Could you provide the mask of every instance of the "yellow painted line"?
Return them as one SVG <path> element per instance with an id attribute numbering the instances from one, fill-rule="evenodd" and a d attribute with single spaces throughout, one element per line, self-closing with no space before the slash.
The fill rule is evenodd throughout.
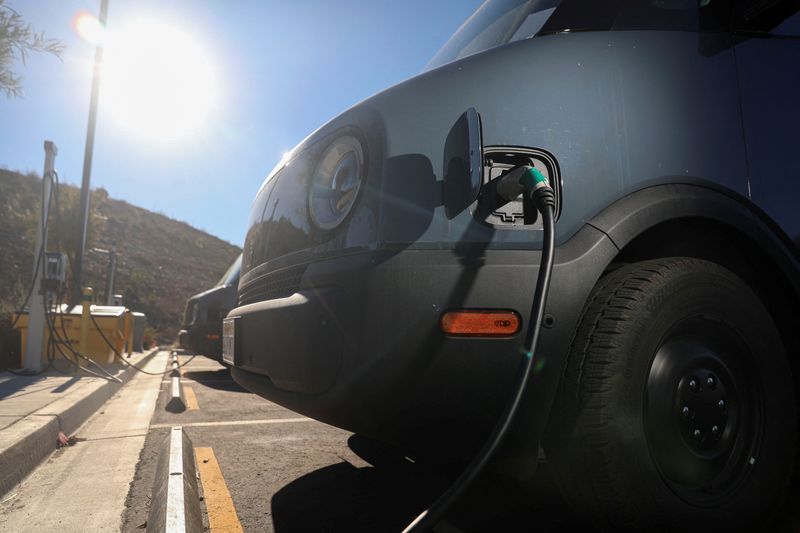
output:
<path id="1" fill-rule="evenodd" d="M 204 500 L 208 516 L 211 533 L 232 533 L 243 532 L 231 497 L 214 453 L 212 447 L 196 447 L 195 452 L 196 460 L 203 489 Z"/>
<path id="2" fill-rule="evenodd" d="M 184 385 L 183 387 L 186 404 L 188 410 L 195 410 L 199 409 L 199 404 L 197 400 L 196 396 L 192 388 L 192 387 Z"/>

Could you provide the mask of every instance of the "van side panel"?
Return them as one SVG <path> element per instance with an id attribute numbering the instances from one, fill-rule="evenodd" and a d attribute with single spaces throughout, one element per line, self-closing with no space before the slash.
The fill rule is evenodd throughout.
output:
<path id="1" fill-rule="evenodd" d="M 742 110 L 752 197 L 753 201 L 773 219 L 794 244 L 796 252 L 800 258 L 800 158 L 797 151 L 800 146 L 800 38 L 770 38 L 765 36 L 746 39 L 736 47 L 736 52 L 741 92 Z"/>
<path id="2" fill-rule="evenodd" d="M 563 177 L 563 206 L 557 228 L 559 245 L 572 236 L 586 220 L 626 194 L 653 184 L 711 182 L 740 195 L 747 197 L 746 163 L 738 97 L 735 59 L 728 34 L 711 34 L 703 37 L 720 41 L 719 51 L 707 57 L 700 52 L 697 33 L 620 31 L 547 35 L 506 45 L 425 73 L 364 102 L 381 113 L 387 134 L 386 157 L 399 159 L 414 154 L 426 156 L 436 177 L 441 180 L 443 143 L 452 124 L 467 107 L 475 107 L 482 116 L 484 145 L 521 145 L 545 149 L 556 157 Z M 441 207 L 435 210 L 426 228 L 398 234 L 397 227 L 402 222 L 383 217 L 381 239 L 390 232 L 393 240 L 419 244 L 469 241 L 491 241 L 490 248 L 540 246 L 540 231 L 494 231 L 487 227 L 475 227 L 469 211 L 448 222 Z"/>
<path id="3" fill-rule="evenodd" d="M 442 158 L 445 138 L 456 119 L 469 107 L 475 107 L 482 116 L 484 145 L 518 145 L 545 149 L 557 159 L 563 179 L 563 204 L 557 227 L 557 244 L 563 244 L 581 228 L 584 222 L 619 198 L 643 187 L 665 183 L 713 183 L 740 196 L 748 197 L 746 164 L 734 54 L 728 34 L 704 34 L 704 39 L 719 39 L 718 51 L 710 56 L 702 54 L 697 34 L 687 32 L 616 31 L 548 35 L 517 42 L 434 69 L 368 98 L 319 129 L 292 152 L 299 154 L 340 129 L 355 124 L 377 148 L 368 154 L 380 172 L 369 175 L 364 195 L 343 227 L 324 235 L 308 225 L 293 223 L 285 209 L 305 209 L 304 205 L 288 206 L 288 196 L 303 203 L 304 184 L 278 179 L 282 205 L 265 205 L 252 221 L 244 247 L 243 288 L 252 278 L 285 267 L 349 250 L 390 246 L 453 249 L 464 242 L 487 243 L 489 249 L 536 249 L 541 247 L 541 230 L 496 230 L 475 220 L 468 209 L 450 221 L 445 216 L 441 198 Z M 299 236 L 284 240 L 283 257 L 267 257 L 263 241 L 285 225 Z"/>

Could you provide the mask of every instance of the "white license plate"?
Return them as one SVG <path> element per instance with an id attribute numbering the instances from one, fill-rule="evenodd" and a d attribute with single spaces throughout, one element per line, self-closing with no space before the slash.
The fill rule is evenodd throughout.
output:
<path id="1" fill-rule="evenodd" d="M 222 355 L 222 358 L 224 362 L 230 365 L 235 365 L 235 331 L 236 317 L 233 318 L 227 318 L 223 319 Z"/>

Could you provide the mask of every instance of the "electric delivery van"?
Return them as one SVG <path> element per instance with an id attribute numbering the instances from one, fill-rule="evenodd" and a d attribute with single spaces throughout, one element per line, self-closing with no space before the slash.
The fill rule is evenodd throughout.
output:
<path id="1" fill-rule="evenodd" d="M 523 405 L 494 469 L 522 479 L 533 476 L 537 461 L 547 461 L 563 494 L 577 514 L 601 529 L 745 531 L 767 520 L 783 500 L 795 471 L 800 360 L 800 158 L 795 154 L 800 138 L 800 9 L 796 1 L 768 0 L 488 0 L 462 25 L 421 74 L 355 105 L 307 137 L 269 174 L 254 199 L 243 251 L 238 303 L 224 322 L 224 355 L 237 382 L 264 397 L 310 417 L 444 461 L 466 459 L 475 454 L 500 415 L 525 354 L 521 353 L 542 247 L 542 225 L 524 199 L 502 201 L 495 191 L 498 178 L 524 164 L 535 168 L 551 182 L 555 193 L 555 260 L 541 335 Z"/>
<path id="2" fill-rule="evenodd" d="M 179 345 L 195 354 L 199 354 L 217 360 L 221 360 L 222 342 L 222 320 L 232 308 L 236 306 L 237 294 L 241 263 L 241 254 L 235 260 L 215 286 L 210 289 L 192 296 L 187 301 L 185 307 L 182 328 L 179 333 Z"/>

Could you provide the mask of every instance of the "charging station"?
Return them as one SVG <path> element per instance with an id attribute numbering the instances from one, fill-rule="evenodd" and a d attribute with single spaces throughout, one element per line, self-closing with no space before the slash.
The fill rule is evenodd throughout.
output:
<path id="1" fill-rule="evenodd" d="M 22 367 L 34 372 L 42 371 L 42 356 L 45 352 L 44 338 L 45 322 L 45 295 L 43 291 L 43 280 L 49 264 L 44 258 L 47 239 L 47 223 L 49 211 L 49 204 L 53 189 L 52 177 L 55 171 L 55 158 L 58 152 L 56 145 L 51 141 L 44 141 L 45 156 L 41 213 L 37 226 L 37 237 L 34 252 L 34 263 L 32 288 L 29 303 L 29 319 Z M 57 258 L 52 265 L 57 278 L 59 273 L 63 274 L 63 264 L 59 267 Z"/>

